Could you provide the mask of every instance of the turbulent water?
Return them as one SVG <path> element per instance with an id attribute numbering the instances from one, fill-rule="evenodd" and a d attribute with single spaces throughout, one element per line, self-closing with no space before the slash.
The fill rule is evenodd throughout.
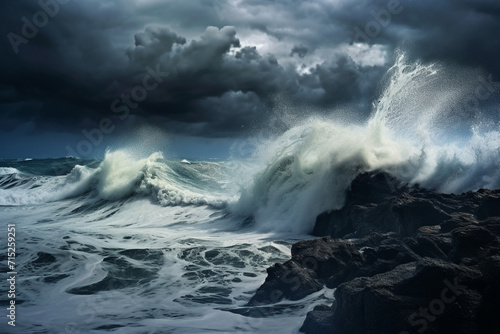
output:
<path id="1" fill-rule="evenodd" d="M 448 193 L 500 187 L 500 133 L 482 118 L 466 116 L 462 119 L 453 119 L 453 103 L 468 87 L 454 86 L 438 65 L 405 64 L 402 56 L 389 72 L 381 97 L 374 104 L 373 114 L 367 122 L 354 124 L 339 119 L 312 117 L 295 124 L 278 136 L 253 141 L 252 157 L 219 161 L 186 161 L 165 158 L 158 152 L 140 160 L 127 150 L 108 152 L 102 161 L 71 158 L 36 160 L 0 160 L 0 211 L 3 225 L 16 223 L 17 315 L 15 330 L 1 321 L 0 331 L 10 333 L 214 333 L 292 333 L 298 331 L 306 315 L 315 305 L 332 302 L 332 290 L 325 289 L 300 301 L 283 301 L 273 306 L 248 310 L 244 306 L 266 277 L 266 267 L 289 258 L 291 243 L 308 237 L 317 215 L 343 206 L 345 191 L 356 176 L 363 172 L 386 171 L 405 183 L 417 183 L 426 188 Z M 5 251 L 2 255 L 2 272 L 7 272 Z M 3 307 L 8 304 L 5 293 L 0 296 Z M 4 279 L 1 291 L 8 290 Z"/>

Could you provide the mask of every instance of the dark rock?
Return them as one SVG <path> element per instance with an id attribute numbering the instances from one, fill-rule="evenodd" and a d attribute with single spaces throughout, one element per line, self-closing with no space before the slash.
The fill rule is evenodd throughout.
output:
<path id="1" fill-rule="evenodd" d="M 455 228 L 467 226 L 473 221 L 481 220 L 495 216 L 500 217 L 500 191 L 485 190 L 476 192 L 470 192 L 459 195 L 440 194 L 417 187 L 410 188 L 402 184 L 390 175 L 382 173 L 374 174 L 367 173 L 358 176 L 353 182 L 346 195 L 346 203 L 342 209 L 323 213 L 318 216 L 312 234 L 318 236 L 329 235 L 336 238 L 342 238 L 347 236 L 361 238 L 373 232 L 383 233 L 396 232 L 404 236 L 413 236 L 421 227 L 430 226 L 441 226 L 444 232 L 449 232 Z"/>
<path id="2" fill-rule="evenodd" d="M 346 276 L 345 269 L 351 266 L 357 267 L 362 263 L 363 258 L 353 243 L 344 240 L 327 237 L 321 239 L 300 241 L 292 246 L 292 259 L 313 270 L 317 273 L 319 279 L 325 281 L 334 275 L 339 275 Z"/>
<path id="3" fill-rule="evenodd" d="M 388 333 L 395 332 L 405 324 L 405 316 L 417 308 L 418 303 L 412 303 L 408 300 L 395 295 L 390 292 L 390 288 L 397 280 L 408 278 L 412 275 L 416 268 L 416 263 L 412 263 L 403 265 L 388 273 L 377 275 L 372 278 L 366 277 L 357 278 L 347 283 L 340 285 L 335 293 L 337 305 L 336 310 L 333 315 L 333 325 L 331 331 L 339 334 L 348 333 L 366 333 L 378 331 Z M 398 305 L 398 309 L 393 309 L 394 305 Z"/>
<path id="4" fill-rule="evenodd" d="M 474 258 L 498 254 L 499 247 L 497 237 L 487 229 L 483 227 L 474 225 L 469 225 L 469 226 L 456 229 L 452 231 L 452 242 L 453 248 L 451 256 L 452 259 L 457 262 L 464 261 L 474 262 Z"/>
<path id="5" fill-rule="evenodd" d="M 352 241 L 356 246 L 359 249 L 365 247 L 377 247 L 381 244 L 386 240 L 393 237 L 399 236 L 395 233 L 387 233 L 383 234 L 374 232 L 367 235 L 362 238 L 356 239 Z"/>
<path id="6" fill-rule="evenodd" d="M 394 206 L 393 210 L 397 215 L 398 221 L 400 225 L 400 233 L 404 236 L 412 236 L 420 227 L 425 226 L 439 225 L 446 220 L 452 218 L 447 214 L 436 204 L 437 203 L 427 199 L 413 198 L 410 197 Z"/>
<path id="7" fill-rule="evenodd" d="M 441 229 L 441 232 L 445 233 L 450 232 L 453 230 L 457 228 L 464 227 L 468 226 L 472 224 L 477 224 L 478 222 L 476 218 L 473 214 L 461 212 L 453 214 L 451 218 L 445 221 L 440 225 Z"/>
<path id="8" fill-rule="evenodd" d="M 492 284 L 495 283 L 495 284 L 499 282 L 500 280 L 500 256 L 496 255 L 498 256 L 493 256 L 482 261 L 480 265 L 480 269 L 484 277 L 485 281 Z"/>
<path id="9" fill-rule="evenodd" d="M 478 321 L 479 325 L 480 333 L 500 333 L 500 319 L 499 315 L 500 309 L 500 287 L 496 284 L 487 287 L 484 292 L 484 297 L 479 313 Z M 500 277 L 496 278 L 500 280 Z"/>
<path id="10" fill-rule="evenodd" d="M 348 219 L 349 214 L 344 213 L 345 210 L 342 211 L 325 212 L 320 214 L 316 219 L 315 225 L 312 234 L 316 236 L 323 236 L 327 235 L 336 238 L 343 237 L 349 234 L 354 232 L 354 228 Z"/>
<path id="11" fill-rule="evenodd" d="M 483 296 L 484 296 L 479 314 L 479 324 L 482 333 L 500 333 L 500 319 L 499 315 L 500 309 L 500 287 L 498 283 L 500 280 L 500 256 L 494 256 L 487 259 L 480 266 L 482 272 L 487 283 L 487 287 L 485 288 Z"/>
<path id="12" fill-rule="evenodd" d="M 440 238 L 436 236 L 419 235 L 418 237 L 414 238 L 406 238 L 405 241 L 409 248 L 415 253 L 421 257 L 428 257 L 440 259 L 447 259 L 447 255 L 451 250 L 451 238 Z"/>
<path id="13" fill-rule="evenodd" d="M 315 272 L 302 266 L 293 259 L 282 264 L 277 264 L 267 269 L 268 276 L 265 281 L 248 303 L 248 305 L 252 306 L 269 304 L 278 302 L 285 298 L 292 300 L 298 300 L 323 288 L 323 284 L 318 280 Z"/>
<path id="14" fill-rule="evenodd" d="M 489 217 L 480 223 L 480 225 L 487 229 L 498 237 L 500 237 L 500 217 Z"/>
<path id="15" fill-rule="evenodd" d="M 393 185 L 400 183 L 391 176 L 383 173 L 373 174 L 366 173 L 358 176 L 352 183 L 350 189 L 346 195 L 346 205 L 340 210 L 335 210 L 331 212 L 325 212 L 317 217 L 315 226 L 312 234 L 318 236 L 329 235 L 336 238 L 344 237 L 352 233 L 356 237 L 362 237 L 373 232 L 387 232 L 397 230 L 398 226 L 397 218 L 393 212 L 392 204 L 403 191 L 409 189 L 405 186 L 400 189 L 395 189 Z"/>
<path id="16" fill-rule="evenodd" d="M 375 248 L 369 247 L 363 247 L 361 250 L 363 255 L 365 259 L 365 263 L 367 264 L 371 264 L 375 262 L 377 259 L 377 251 Z"/>
<path id="17" fill-rule="evenodd" d="M 375 249 L 370 248 L 364 250 L 365 261 L 362 266 L 358 267 L 350 276 L 351 279 L 357 277 L 370 277 L 382 273 L 387 272 L 402 264 L 416 261 L 421 258 L 416 254 L 406 245 L 401 241 L 390 238 L 387 245 L 382 245 Z M 333 282 L 329 281 L 327 285 L 329 287 L 335 287 L 346 280 L 339 282 Z M 370 261 L 366 260 L 369 257 Z"/>
<path id="18" fill-rule="evenodd" d="M 353 278 L 352 273 L 356 271 L 361 265 L 363 260 L 362 256 L 353 244 L 348 241 L 327 237 L 320 239 L 300 241 L 292 246 L 292 259 L 282 264 L 276 264 L 267 270 L 268 276 L 265 282 L 257 291 L 248 304 L 251 305 L 260 305 L 274 303 L 286 298 L 292 300 L 297 300 L 306 296 L 323 288 L 324 283 L 333 276 L 335 276 L 337 285 L 346 280 Z"/>
<path id="19" fill-rule="evenodd" d="M 330 288 L 336 288 L 334 305 L 330 306 L 318 306 L 308 314 L 300 331 L 307 333 L 369 334 L 414 333 L 500 333 L 500 198 L 500 191 L 482 190 L 460 194 L 440 194 L 416 187 L 409 188 L 386 174 L 362 174 L 355 179 L 346 194 L 346 203 L 342 209 L 323 213 L 317 217 L 313 234 L 324 238 L 299 242 L 292 246 L 292 259 L 282 264 L 278 264 L 268 269 L 268 276 L 248 305 L 273 304 L 284 298 L 296 300 L 321 289 L 325 285 Z"/>
<path id="20" fill-rule="evenodd" d="M 314 310 L 308 313 L 304 322 L 300 330 L 301 332 L 310 333 L 333 333 L 333 317 L 334 307 L 330 307 L 325 305 L 319 305 L 314 308 Z"/>
<path id="21" fill-rule="evenodd" d="M 494 216 L 500 216 L 500 196 L 496 195 L 485 197 L 477 208 L 476 211 L 476 216 L 480 219 L 482 219 Z"/>
<path id="22" fill-rule="evenodd" d="M 430 333 L 472 333 L 477 332 L 477 316 L 481 301 L 481 296 L 474 288 L 481 287 L 481 276 L 480 272 L 439 260 L 423 259 L 423 260 L 402 265 L 389 272 L 371 277 L 357 278 L 347 283 L 340 285 L 336 291 L 337 307 L 333 315 L 333 325 L 330 332 L 355 334 L 380 333 L 399 333 L 404 330 L 415 331 L 423 328 L 424 324 Z M 427 308 L 432 321 L 426 321 L 423 315 L 419 314 L 420 309 Z M 456 303 L 463 307 L 452 306 Z"/>

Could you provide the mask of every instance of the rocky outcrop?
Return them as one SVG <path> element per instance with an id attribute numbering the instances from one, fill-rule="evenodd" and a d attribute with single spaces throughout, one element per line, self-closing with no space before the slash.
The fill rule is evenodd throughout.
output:
<path id="1" fill-rule="evenodd" d="M 318 239 L 298 242 L 292 248 L 292 259 L 268 269 L 268 277 L 248 305 L 272 304 L 284 298 L 296 300 L 325 287 L 336 288 L 334 304 L 318 306 L 308 314 L 301 329 L 304 333 L 399 333 L 500 333 L 500 289 L 498 285 L 500 278 L 500 191 L 483 190 L 456 195 L 446 195 L 400 185 L 388 175 L 380 174 L 374 175 L 367 174 L 357 177 L 347 195 L 346 205 L 340 210 L 324 213 L 318 217 L 314 231 L 315 235 L 329 235 Z"/>
<path id="2" fill-rule="evenodd" d="M 293 259 L 282 264 L 276 264 L 272 267 L 267 269 L 268 276 L 265 282 L 258 290 L 249 302 L 249 306 L 263 305 L 278 302 L 285 298 L 292 300 L 298 300 L 310 294 L 322 289 L 323 285 L 317 278 L 317 274 L 312 270 L 306 267 L 302 266 Z"/>
<path id="3" fill-rule="evenodd" d="M 313 235 L 320 236 L 328 235 L 338 238 L 353 238 L 362 237 L 374 232 L 384 233 L 391 232 L 396 232 L 402 236 L 413 236 L 421 227 L 430 226 L 441 226 L 448 231 L 463 224 L 467 225 L 477 221 L 500 215 L 500 192 L 481 189 L 476 192 L 470 192 L 458 195 L 441 194 L 428 191 L 417 186 L 410 188 L 404 185 L 389 175 L 381 173 L 373 175 L 368 173 L 358 176 L 352 183 L 351 188 L 346 195 L 346 204 L 342 209 L 323 213 L 317 217 Z"/>
<path id="4" fill-rule="evenodd" d="M 370 277 L 360 277 L 339 286 L 336 292 L 337 303 L 336 312 L 332 313 L 331 329 L 340 334 L 393 333 L 399 333 L 403 331 L 413 331 L 420 332 L 425 330 L 431 333 L 478 333 L 478 316 L 482 298 L 481 292 L 484 285 L 481 274 L 478 270 L 468 268 L 443 261 L 428 258 L 401 265 L 390 271 Z M 311 332 L 306 326 L 305 332 Z"/>
<path id="5" fill-rule="evenodd" d="M 342 240 L 335 240 L 329 237 L 326 237 L 321 239 L 301 241 L 293 245 L 292 250 L 292 259 L 282 264 L 276 264 L 267 270 L 268 276 L 263 284 L 249 302 L 248 305 L 252 306 L 268 304 L 278 302 L 285 298 L 291 300 L 297 300 L 302 298 L 311 293 L 321 290 L 326 282 L 335 275 L 339 276 L 338 280 L 344 281 L 351 277 L 349 273 L 353 268 L 358 268 L 363 258 L 356 248 L 352 243 Z"/>

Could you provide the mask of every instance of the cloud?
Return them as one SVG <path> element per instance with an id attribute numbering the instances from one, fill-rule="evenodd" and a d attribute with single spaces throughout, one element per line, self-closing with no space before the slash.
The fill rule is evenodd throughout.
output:
<path id="1" fill-rule="evenodd" d="M 377 97 L 380 80 L 390 65 L 396 49 L 402 48 L 410 59 L 447 63 L 462 67 L 480 68 L 497 82 L 500 77 L 500 65 L 497 60 L 500 47 L 500 4 L 493 0 L 458 0 L 453 2 L 442 0 L 400 1 L 401 11 L 384 17 L 392 0 L 360 1 L 335 0 L 301 1 L 284 0 L 194 1 L 131 1 L 89 0 L 61 5 L 58 13 L 26 44 L 21 44 L 17 55 L 6 37 L 0 45 L 2 55 L 0 85 L 0 106 L 1 130 L 11 129 L 26 122 L 33 122 L 35 131 L 45 130 L 77 131 L 106 117 L 116 117 L 110 107 L 111 103 L 142 83 L 148 67 L 170 73 L 157 88 L 148 92 L 147 98 L 130 111 L 140 120 L 158 123 L 172 131 L 207 137 L 240 136 L 268 124 L 279 96 L 295 105 L 331 114 L 338 107 L 348 107 L 362 115 L 369 115 L 371 102 Z M 6 36 L 10 32 L 22 35 L 23 17 L 32 20 L 33 14 L 41 10 L 37 2 L 2 2 L 0 33 Z M 357 29 L 365 31 L 370 22 L 380 28 L 359 45 L 353 44 Z"/>
<path id="2" fill-rule="evenodd" d="M 186 39 L 178 35 L 167 27 L 148 26 L 145 31 L 135 34 L 135 48 L 127 51 L 128 56 L 132 62 L 146 64 L 150 64 L 152 59 L 157 61 L 162 54 L 170 52 L 175 44 L 182 45 L 186 43 Z"/>
<path id="3" fill-rule="evenodd" d="M 297 54 L 300 58 L 304 58 L 306 55 L 308 51 L 308 48 L 302 45 L 295 45 L 292 49 L 290 54 L 293 58 L 294 54 Z"/>

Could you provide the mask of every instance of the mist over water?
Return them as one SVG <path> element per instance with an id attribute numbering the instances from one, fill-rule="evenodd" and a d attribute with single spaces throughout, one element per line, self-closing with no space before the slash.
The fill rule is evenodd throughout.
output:
<path id="1" fill-rule="evenodd" d="M 131 149 L 108 151 L 102 161 L 83 160 L 72 158 L 24 161 L 0 160 L 0 213 L 5 221 L 17 223 L 19 237 L 17 265 L 20 273 L 19 323 L 24 330 L 38 332 L 106 332 L 112 329 L 117 333 L 209 333 L 214 331 L 291 333 L 299 328 L 307 312 L 317 304 L 331 302 L 333 293 L 326 288 L 309 298 L 295 302 L 284 301 L 270 310 L 261 310 L 259 321 L 237 314 L 264 280 L 266 267 L 289 258 L 289 250 L 292 242 L 308 237 L 318 214 L 344 206 L 346 191 L 355 177 L 363 172 L 385 171 L 403 182 L 446 193 L 500 187 L 500 133 L 482 114 L 455 114 L 457 100 L 476 85 L 456 74 L 451 76 L 442 65 L 407 64 L 401 55 L 390 70 L 380 97 L 374 104 L 370 118 L 362 123 L 317 116 L 301 120 L 279 135 L 257 141 L 251 158 L 231 158 L 221 161 L 180 161 L 166 158 L 159 152 L 138 159 Z"/>

